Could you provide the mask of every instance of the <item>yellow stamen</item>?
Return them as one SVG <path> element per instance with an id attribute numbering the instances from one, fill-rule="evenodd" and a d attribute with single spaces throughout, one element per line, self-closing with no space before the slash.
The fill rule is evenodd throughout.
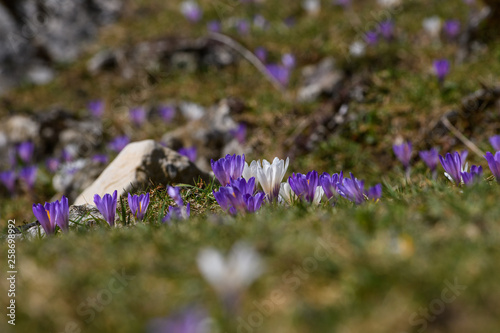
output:
<path id="1" fill-rule="evenodd" d="M 47 215 L 49 219 L 50 222 L 50 214 L 49 210 L 46 210 Z"/>

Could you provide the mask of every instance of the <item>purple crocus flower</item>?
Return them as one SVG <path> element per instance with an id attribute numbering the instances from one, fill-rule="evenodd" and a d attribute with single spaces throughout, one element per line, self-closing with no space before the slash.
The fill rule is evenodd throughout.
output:
<path id="1" fill-rule="evenodd" d="M 253 25 L 258 28 L 264 30 L 266 30 L 268 26 L 268 21 L 261 15 L 255 15 L 253 21 Z"/>
<path id="2" fill-rule="evenodd" d="M 445 157 L 439 155 L 439 159 L 446 173 L 449 177 L 453 181 L 458 185 L 460 184 L 461 180 L 462 164 L 462 160 L 459 152 L 455 152 L 453 155 L 449 153 L 446 154 Z"/>
<path id="3" fill-rule="evenodd" d="M 60 163 L 58 159 L 56 158 L 48 158 L 46 161 L 46 168 L 50 171 L 48 172 L 54 173 L 58 170 Z"/>
<path id="4" fill-rule="evenodd" d="M 366 192 L 365 194 L 369 200 L 372 200 L 376 202 L 381 198 L 382 194 L 382 185 L 380 184 L 378 184 L 374 186 L 369 188 Z"/>
<path id="5" fill-rule="evenodd" d="M 443 28 L 446 34 L 449 39 L 455 39 L 460 33 L 461 26 L 460 21 L 456 20 L 446 20 L 444 24 Z"/>
<path id="6" fill-rule="evenodd" d="M 244 195 L 244 199 L 246 207 L 247 212 L 252 213 L 260 209 L 261 206 L 265 197 L 265 193 L 263 192 L 259 192 L 254 195 L 253 196 L 248 194 Z"/>
<path id="7" fill-rule="evenodd" d="M 167 191 L 168 195 L 175 201 L 178 206 L 177 207 L 169 206 L 167 214 L 162 218 L 162 223 L 169 222 L 173 219 L 187 219 L 190 215 L 190 202 L 185 207 L 180 192 L 180 188 L 176 187 L 168 186 Z"/>
<path id="8" fill-rule="evenodd" d="M 144 218 L 147 211 L 150 200 L 150 198 L 149 193 L 140 195 L 141 196 L 135 195 L 132 196 L 129 192 L 128 195 L 128 203 L 133 216 L 134 216 L 136 220 L 142 221 Z"/>
<path id="9" fill-rule="evenodd" d="M 471 168 L 470 172 L 461 172 L 461 176 L 464 183 L 464 184 L 468 186 L 473 184 L 479 182 L 483 173 L 483 169 L 482 166 L 478 166 L 474 165 Z"/>
<path id="10" fill-rule="evenodd" d="M 394 36 L 394 22 L 391 20 L 387 20 L 382 22 L 379 24 L 379 31 L 383 38 L 390 42 Z"/>
<path id="11" fill-rule="evenodd" d="M 32 209 L 35 216 L 47 235 L 51 235 L 55 233 L 55 229 L 56 225 L 60 227 L 62 231 L 67 232 L 69 229 L 69 212 L 68 199 L 64 196 L 62 196 L 61 201 L 56 201 L 52 203 L 45 203 L 45 205 L 39 204 L 33 204 Z"/>
<path id="12" fill-rule="evenodd" d="M 244 19 L 240 19 L 237 23 L 237 29 L 239 34 L 242 35 L 248 35 L 250 31 L 250 25 L 248 21 Z"/>
<path id="13" fill-rule="evenodd" d="M 150 321 L 147 328 L 147 333 L 209 333 L 210 331 L 206 324 L 207 314 L 203 309 L 191 307 L 193 308 L 188 308 L 167 318 L 157 318 Z"/>
<path id="14" fill-rule="evenodd" d="M 207 30 L 211 32 L 220 32 L 221 30 L 221 24 L 220 22 L 216 20 L 213 20 L 207 23 Z"/>
<path id="15" fill-rule="evenodd" d="M 105 154 L 96 154 L 92 156 L 92 161 L 96 163 L 103 164 L 107 164 L 108 162 L 108 156 Z"/>
<path id="16" fill-rule="evenodd" d="M 466 159 L 468 155 L 468 151 L 467 150 L 463 150 L 460 152 L 461 162 L 461 166 L 463 169 L 466 165 Z"/>
<path id="17" fill-rule="evenodd" d="M 180 194 L 180 189 L 179 187 L 175 187 L 169 186 L 167 189 L 167 194 L 175 201 L 178 206 L 183 206 L 184 204 L 184 203 Z"/>
<path id="18" fill-rule="evenodd" d="M 127 146 L 130 141 L 130 139 L 125 135 L 121 136 L 119 136 L 114 138 L 109 144 L 109 148 L 114 151 L 116 152 L 120 152 L 126 146 Z"/>
<path id="19" fill-rule="evenodd" d="M 326 172 L 321 175 L 319 179 L 319 184 L 323 187 L 324 193 L 329 200 L 333 198 L 333 197 L 337 195 L 338 185 L 342 184 L 343 180 L 343 171 L 342 171 L 338 174 L 336 173 L 332 175 L 330 175 Z"/>
<path id="20" fill-rule="evenodd" d="M 29 166 L 22 168 L 19 173 L 19 178 L 23 180 L 30 190 L 33 189 L 37 176 L 38 168 L 35 166 Z"/>
<path id="21" fill-rule="evenodd" d="M 365 33 L 364 39 L 367 44 L 372 46 L 377 44 L 378 40 L 378 33 L 375 31 L 369 31 Z"/>
<path id="22" fill-rule="evenodd" d="M 105 108 L 105 103 L 101 100 L 93 100 L 88 103 L 87 106 L 88 111 L 95 117 L 100 117 L 103 115 Z"/>
<path id="23" fill-rule="evenodd" d="M 319 184 L 319 177 L 317 171 L 310 171 L 306 175 L 299 173 L 293 173 L 291 177 L 289 177 L 288 182 L 291 188 L 298 197 L 302 200 L 312 203 L 315 197 L 316 189 Z"/>
<path id="24" fill-rule="evenodd" d="M 230 200 L 231 196 L 234 196 L 234 191 L 232 187 L 228 186 L 223 186 L 225 187 L 220 187 L 218 191 L 213 191 L 213 194 L 218 204 L 219 204 L 223 211 L 228 211 L 228 209 L 231 214 L 236 214 L 236 209 L 231 205 L 231 201 Z"/>
<path id="25" fill-rule="evenodd" d="M 404 168 L 406 172 L 406 178 L 409 178 L 410 170 L 410 163 L 412 152 L 412 146 L 411 142 L 407 142 L 397 145 L 393 145 L 393 150 L 396 156 L 403 165 Z"/>
<path id="26" fill-rule="evenodd" d="M 215 176 L 219 180 L 220 184 L 224 186 L 230 184 L 230 180 L 234 180 L 240 178 L 243 172 L 245 161 L 245 155 L 231 155 L 227 154 L 226 157 L 220 159 L 216 161 L 211 160 L 211 166 Z"/>
<path id="27" fill-rule="evenodd" d="M 10 193 L 14 193 L 15 189 L 16 175 L 15 171 L 9 170 L 8 171 L 4 171 L 0 173 L 0 181 L 7 189 Z"/>
<path id="28" fill-rule="evenodd" d="M 287 53 L 282 56 L 282 65 L 289 69 L 293 69 L 295 67 L 296 61 L 294 55 L 290 53 Z"/>
<path id="29" fill-rule="evenodd" d="M 197 148 L 194 146 L 190 147 L 186 147 L 180 148 L 178 152 L 179 154 L 187 157 L 191 162 L 195 162 L 197 157 Z"/>
<path id="30" fill-rule="evenodd" d="M 233 135 L 240 144 L 244 144 L 246 139 L 247 128 L 246 124 L 242 123 L 240 123 L 237 128 L 230 131 L 230 134 Z"/>
<path id="31" fill-rule="evenodd" d="M 500 151 L 500 135 L 496 135 L 489 138 L 490 145 L 491 144 L 495 151 Z"/>
<path id="32" fill-rule="evenodd" d="M 35 145 L 31 142 L 28 141 L 20 143 L 17 147 L 17 151 L 19 156 L 24 163 L 30 163 L 32 159 L 34 151 Z"/>
<path id="33" fill-rule="evenodd" d="M 255 50 L 255 54 L 259 60 L 263 63 L 265 63 L 267 59 L 267 50 L 263 47 L 257 47 Z"/>
<path id="34" fill-rule="evenodd" d="M 94 195 L 94 202 L 99 211 L 103 216 L 107 223 L 112 227 L 114 226 L 116 212 L 117 200 L 117 190 L 115 190 L 112 195 L 106 193 L 102 198 L 97 194 Z"/>
<path id="35" fill-rule="evenodd" d="M 202 10 L 198 4 L 194 1 L 188 0 L 187 1 L 183 1 L 181 4 L 181 12 L 190 22 L 195 23 L 201 20 L 203 14 Z"/>
<path id="36" fill-rule="evenodd" d="M 439 154 L 437 149 L 433 148 L 427 151 L 420 151 L 419 154 L 420 157 L 429 168 L 431 172 L 435 171 L 437 166 Z"/>
<path id="37" fill-rule="evenodd" d="M 488 165 L 491 171 L 495 177 L 498 183 L 499 182 L 500 184 L 500 151 L 497 151 L 494 155 L 490 152 L 486 153 L 485 157 L 488 163 Z"/>
<path id="38" fill-rule="evenodd" d="M 160 106 L 160 107 L 158 111 L 162 119 L 167 123 L 171 122 L 174 117 L 176 112 L 175 107 L 174 107 L 170 105 L 169 105 Z"/>
<path id="39" fill-rule="evenodd" d="M 230 184 L 224 187 L 219 188 L 218 192 L 213 192 L 214 196 L 221 207 L 224 211 L 228 211 L 233 215 L 239 212 L 248 212 L 253 213 L 261 207 L 265 195 L 263 192 L 259 192 L 254 195 L 255 187 L 255 178 L 251 177 L 247 182 L 243 177 L 235 180 L 231 180 Z"/>
<path id="40" fill-rule="evenodd" d="M 340 6 L 344 8 L 346 8 L 350 6 L 351 4 L 351 0 L 335 0 L 334 3 L 335 4 L 338 6 Z"/>
<path id="41" fill-rule="evenodd" d="M 71 162 L 73 160 L 73 156 L 72 152 L 71 152 L 67 149 L 63 149 L 61 153 L 61 157 L 64 162 Z"/>
<path id="42" fill-rule="evenodd" d="M 57 207 L 57 212 L 56 223 L 61 229 L 62 231 L 67 232 L 69 229 L 69 210 L 68 199 L 63 195 L 61 199 L 61 201 L 57 201 L 53 204 L 56 204 L 58 208 Z"/>
<path id="43" fill-rule="evenodd" d="M 130 119 L 132 122 L 134 124 L 139 127 L 140 126 L 145 122 L 146 118 L 146 111 L 144 108 L 140 107 L 135 107 L 137 108 L 132 108 L 129 113 Z"/>
<path id="44" fill-rule="evenodd" d="M 236 195 L 242 196 L 248 194 L 252 196 L 255 190 L 255 177 L 251 177 L 247 182 L 244 178 L 239 177 L 241 178 L 236 179 L 232 179 L 230 182 L 230 186 L 232 187 L 235 192 Z"/>
<path id="45" fill-rule="evenodd" d="M 364 181 L 356 179 L 352 173 L 350 173 L 350 178 L 344 178 L 343 183 L 338 185 L 338 193 L 343 197 L 358 204 L 363 203 L 365 199 L 364 186 Z"/>
<path id="46" fill-rule="evenodd" d="M 167 222 L 168 223 L 173 220 L 178 220 L 185 219 L 189 218 L 190 214 L 190 203 L 189 203 L 185 206 L 180 206 L 176 207 L 172 206 L 170 206 L 169 205 L 167 214 L 163 217 L 162 222 L 163 223 Z"/>
<path id="47" fill-rule="evenodd" d="M 281 85 L 281 86 L 285 87 L 288 85 L 290 77 L 290 70 L 284 66 L 276 64 L 267 64 L 266 68 L 270 75 L 276 79 Z"/>
<path id="48" fill-rule="evenodd" d="M 442 84 L 445 78 L 448 74 L 450 70 L 450 62 L 446 59 L 437 59 L 439 60 L 435 60 L 433 64 L 435 73 L 438 79 L 439 83 L 441 83 Z"/>
<path id="49" fill-rule="evenodd" d="M 293 28 L 291 27 L 295 26 L 296 22 L 296 18 L 292 16 L 288 16 L 290 17 L 285 18 L 283 22 L 284 22 L 284 24 L 289 28 Z"/>

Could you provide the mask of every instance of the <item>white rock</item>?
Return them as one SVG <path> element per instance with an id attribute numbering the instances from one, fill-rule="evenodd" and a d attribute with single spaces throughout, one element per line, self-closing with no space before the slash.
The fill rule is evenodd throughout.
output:
<path id="1" fill-rule="evenodd" d="M 209 180 L 209 175 L 201 171 L 187 158 L 168 148 L 164 147 L 152 139 L 128 144 L 108 166 L 94 182 L 91 186 L 84 190 L 76 200 L 74 205 L 80 205 L 88 203 L 93 204 L 93 199 L 95 194 L 103 195 L 118 190 L 118 196 L 126 195 L 129 192 L 146 188 L 152 184 L 189 183 L 193 183 L 200 177 L 205 180 Z"/>

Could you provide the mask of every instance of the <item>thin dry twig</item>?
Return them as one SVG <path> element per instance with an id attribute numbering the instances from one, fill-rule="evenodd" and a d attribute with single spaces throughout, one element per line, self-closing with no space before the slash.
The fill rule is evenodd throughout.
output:
<path id="1" fill-rule="evenodd" d="M 471 150 L 476 154 L 481 157 L 482 157 L 486 154 L 481 150 L 472 142 L 467 138 L 455 127 L 449 122 L 449 121 L 445 114 L 441 119 L 442 122 L 445 127 L 451 132 L 463 143 Z"/>
<path id="2" fill-rule="evenodd" d="M 266 68 L 264 64 L 250 51 L 242 45 L 230 37 L 226 35 L 214 32 L 210 32 L 209 37 L 212 39 L 222 43 L 230 47 L 239 53 L 257 69 L 260 73 L 264 75 L 267 79 L 278 91 L 285 92 L 285 89 L 276 78 L 272 76 Z"/>

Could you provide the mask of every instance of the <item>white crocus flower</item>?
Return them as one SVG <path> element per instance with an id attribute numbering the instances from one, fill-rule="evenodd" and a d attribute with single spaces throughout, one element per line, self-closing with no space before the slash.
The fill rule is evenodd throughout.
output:
<path id="1" fill-rule="evenodd" d="M 211 248 L 207 248 L 200 251 L 197 258 L 198 267 L 203 276 L 223 300 L 231 302 L 231 298 L 237 298 L 239 294 L 264 272 L 264 266 L 258 253 L 248 244 L 240 242 L 234 245 L 229 255 L 225 258 L 218 250 Z"/>
<path id="2" fill-rule="evenodd" d="M 422 23 L 424 29 L 432 38 L 436 38 L 440 36 L 439 35 L 441 30 L 441 18 L 437 16 L 435 16 L 424 19 Z"/>
<path id="3" fill-rule="evenodd" d="M 377 1 L 380 6 L 388 8 L 393 7 L 395 7 L 401 4 L 401 0 L 379 0 Z"/>
<path id="4" fill-rule="evenodd" d="M 293 201 L 297 199 L 297 197 L 291 188 L 290 183 L 289 185 L 288 181 L 280 184 L 280 190 L 279 194 L 282 202 L 283 202 L 290 205 Z"/>
<path id="5" fill-rule="evenodd" d="M 278 197 L 280 190 L 280 185 L 287 170 L 289 163 L 289 157 L 286 161 L 275 157 L 272 164 L 264 159 L 261 166 L 261 161 L 252 161 L 249 166 L 245 161 L 245 164 L 242 176 L 244 178 L 248 181 L 252 177 L 256 178 L 255 185 L 260 184 L 268 199 L 271 201 Z"/>
<path id="6" fill-rule="evenodd" d="M 322 186 L 317 186 L 314 196 L 313 201 L 314 204 L 319 205 L 324 194 L 324 190 L 323 190 Z"/>
<path id="7" fill-rule="evenodd" d="M 246 161 L 245 163 L 243 171 L 242 176 L 246 181 L 253 177 L 255 178 L 255 185 L 257 188 L 258 184 L 257 173 L 257 169 L 260 168 L 260 160 L 255 162 L 255 160 L 250 163 L 250 166 Z"/>
<path id="8" fill-rule="evenodd" d="M 360 57 L 364 55 L 366 52 L 366 44 L 361 41 L 354 41 L 349 47 L 349 52 L 352 56 L 356 57 Z"/>
<path id="9" fill-rule="evenodd" d="M 271 201 L 278 197 L 280 189 L 280 185 L 283 178 L 287 170 L 289 162 L 289 157 L 285 161 L 275 157 L 271 165 L 265 158 L 262 163 L 262 167 L 257 167 L 257 178 L 263 190 L 266 194 L 269 200 Z"/>
<path id="10" fill-rule="evenodd" d="M 321 4 L 320 0 L 303 0 L 302 3 L 302 8 L 308 13 L 312 15 L 316 15 L 320 12 L 321 8 Z"/>

